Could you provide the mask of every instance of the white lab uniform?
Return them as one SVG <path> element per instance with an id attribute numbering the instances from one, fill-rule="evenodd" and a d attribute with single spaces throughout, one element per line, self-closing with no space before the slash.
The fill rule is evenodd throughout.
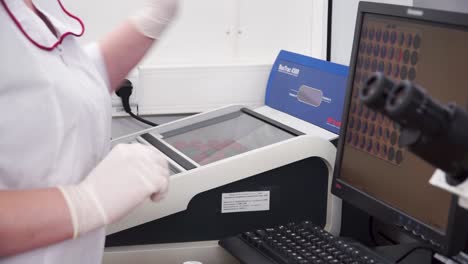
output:
<path id="1" fill-rule="evenodd" d="M 111 104 L 107 78 L 100 53 L 95 46 L 86 52 L 79 46 L 75 37 L 69 36 L 58 48 L 51 52 L 40 49 L 31 43 L 14 24 L 4 8 L 0 4 L 0 163 L 0 190 L 40 188 L 79 183 L 90 172 L 109 151 L 110 141 Z M 103 228 L 83 235 L 78 238 L 6 258 L 0 258 L 0 264 L 72 264 L 76 263 L 96 264 L 102 261 L 105 233 Z M 28 9 L 23 0 L 5 0 L 9 7 L 31 37 L 43 45 L 50 46 L 58 40 L 38 16 Z M 66 15 L 60 7 L 57 0 L 35 0 L 34 5 L 45 14 L 60 34 L 67 31 L 79 33 L 81 28 L 77 22 Z"/>

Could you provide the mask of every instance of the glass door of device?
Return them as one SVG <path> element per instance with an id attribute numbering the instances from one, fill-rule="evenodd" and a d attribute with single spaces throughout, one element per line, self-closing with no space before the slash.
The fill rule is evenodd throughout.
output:
<path id="1" fill-rule="evenodd" d="M 170 145 L 200 165 L 204 165 L 256 149 L 292 138 L 300 134 L 293 130 L 286 127 L 266 121 L 256 117 L 257 114 L 247 109 L 242 110 L 178 129 L 161 134 L 164 142 Z"/>

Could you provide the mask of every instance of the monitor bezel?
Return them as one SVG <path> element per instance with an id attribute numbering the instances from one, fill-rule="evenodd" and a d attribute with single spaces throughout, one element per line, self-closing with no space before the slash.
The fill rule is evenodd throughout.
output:
<path id="1" fill-rule="evenodd" d="M 366 2 L 360 2 L 357 15 L 347 88 L 342 118 L 342 126 L 340 130 L 340 135 L 337 147 L 337 153 L 334 171 L 332 189 L 332 193 L 354 206 L 359 208 L 371 215 L 378 218 L 386 223 L 398 226 L 403 231 L 423 243 L 446 255 L 453 255 L 458 253 L 464 248 L 466 236 L 468 228 L 464 224 L 467 215 L 466 211 L 458 206 L 458 198 L 453 195 L 450 207 L 447 229 L 443 231 L 430 226 L 392 206 L 374 198 L 348 184 L 339 177 L 343 155 L 348 114 L 350 108 L 356 62 L 359 48 L 359 41 L 363 19 L 366 14 L 380 15 L 433 23 L 437 23 L 444 24 L 452 28 L 457 27 L 468 29 L 468 14 L 464 14 L 445 11 L 440 11 L 421 8 Z M 419 13 L 421 16 L 414 16 Z"/>

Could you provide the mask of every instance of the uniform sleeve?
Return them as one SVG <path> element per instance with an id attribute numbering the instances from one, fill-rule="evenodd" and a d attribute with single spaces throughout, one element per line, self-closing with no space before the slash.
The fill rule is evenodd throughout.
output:
<path id="1" fill-rule="evenodd" d="M 105 82 L 108 89 L 110 92 L 110 82 L 106 66 L 100 49 L 97 43 L 95 42 L 85 46 L 84 49 L 85 52 L 95 65 L 99 73 Z"/>

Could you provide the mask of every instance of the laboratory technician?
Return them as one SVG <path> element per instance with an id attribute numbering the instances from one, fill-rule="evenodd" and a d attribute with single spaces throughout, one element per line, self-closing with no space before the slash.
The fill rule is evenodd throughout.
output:
<path id="1" fill-rule="evenodd" d="M 0 223 L 0 264 L 72 264 L 76 263 L 96 264 L 102 261 L 105 234 L 104 225 L 114 222 L 147 198 L 157 201 L 162 199 L 168 187 L 168 170 L 166 161 L 158 151 L 139 144 L 119 145 L 110 152 L 111 94 L 161 35 L 166 27 L 177 13 L 178 0 L 147 0 L 142 9 L 99 42 L 82 49 L 76 39 L 84 33 L 84 26 L 80 19 L 69 12 L 59 0 L 0 0 Z M 112 1 L 108 1 L 110 13 L 112 9 Z M 107 14 L 101 15 L 104 22 Z"/>

